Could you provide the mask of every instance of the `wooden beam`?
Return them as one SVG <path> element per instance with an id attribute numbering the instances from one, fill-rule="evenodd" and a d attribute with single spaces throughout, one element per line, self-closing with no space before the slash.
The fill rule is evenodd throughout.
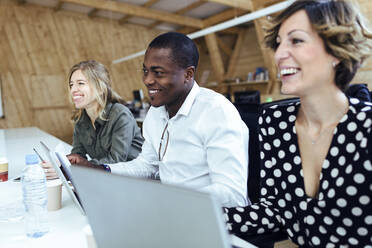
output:
<path id="1" fill-rule="evenodd" d="M 63 2 L 62 1 L 58 1 L 58 2 L 54 8 L 52 9 L 57 12 L 58 11 L 60 10 L 63 4 Z"/>
<path id="2" fill-rule="evenodd" d="M 175 12 L 175 14 L 182 15 L 187 12 L 200 6 L 204 4 L 205 2 L 205 0 L 199 0 L 195 2 Z M 161 21 L 157 21 L 147 27 L 150 29 L 151 29 L 160 24 L 161 23 L 162 23 Z"/>
<path id="3" fill-rule="evenodd" d="M 238 8 L 246 10 L 251 11 L 252 9 L 251 1 L 249 0 L 207 0 L 208 2 L 212 2 L 221 4 L 236 8 Z"/>
<path id="4" fill-rule="evenodd" d="M 225 76 L 225 79 L 231 79 L 233 76 L 235 72 L 236 66 L 237 65 L 240 53 L 242 47 L 244 42 L 245 30 L 244 30 L 240 32 L 235 43 L 234 49 L 229 61 L 228 68 L 227 72 Z"/>
<path id="5" fill-rule="evenodd" d="M 89 18 L 93 18 L 99 10 L 100 9 L 94 8 L 92 10 L 88 12 L 88 16 Z"/>
<path id="6" fill-rule="evenodd" d="M 118 13 L 127 14 L 144 18 L 153 19 L 175 24 L 189 26 L 197 28 L 203 28 L 203 24 L 202 20 L 194 18 L 182 16 L 157 10 L 149 9 L 144 7 L 126 3 L 122 2 L 116 2 L 112 0 L 60 0 L 64 2 L 76 4 L 95 8 L 108 11 L 113 11 Z"/>
<path id="7" fill-rule="evenodd" d="M 160 0 L 150 0 L 148 1 L 144 4 L 141 6 L 148 8 L 150 7 L 159 1 Z M 119 20 L 119 24 L 122 25 L 126 23 L 132 16 L 131 15 L 127 15 L 125 16 Z"/>
<path id="8" fill-rule="evenodd" d="M 217 36 L 217 40 L 219 48 L 227 55 L 230 56 L 232 55 L 232 49 L 223 41 L 218 37 Z"/>
<path id="9" fill-rule="evenodd" d="M 211 33 L 213 34 L 206 35 L 205 38 L 208 49 L 211 62 L 213 70 L 219 83 L 223 81 L 224 77 L 224 67 L 222 57 L 220 51 L 218 47 L 217 36 L 215 33 Z"/>

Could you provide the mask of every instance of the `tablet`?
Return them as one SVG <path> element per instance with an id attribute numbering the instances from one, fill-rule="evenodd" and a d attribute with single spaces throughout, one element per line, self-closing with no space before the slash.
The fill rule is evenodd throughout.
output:
<path id="1" fill-rule="evenodd" d="M 72 189 L 68 182 L 69 180 L 71 183 L 73 188 L 75 189 L 76 186 L 72 180 L 70 167 L 71 165 L 68 160 L 67 157 L 57 152 L 56 151 L 54 156 L 53 154 L 49 148 L 44 142 L 40 141 L 42 148 L 47 156 L 48 161 L 50 161 L 53 166 L 66 189 L 68 193 L 82 214 L 85 215 L 85 212 L 82 206 L 76 191 Z M 59 164 L 56 159 L 56 156 L 59 161 L 66 175 L 63 173 L 59 166 Z M 69 163 L 66 163 L 66 159 L 67 161 Z"/>

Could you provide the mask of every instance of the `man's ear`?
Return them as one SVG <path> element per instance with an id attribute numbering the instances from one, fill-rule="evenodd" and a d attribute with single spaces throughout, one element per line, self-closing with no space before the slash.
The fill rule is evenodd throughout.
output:
<path id="1" fill-rule="evenodd" d="M 195 66 L 190 66 L 186 68 L 185 71 L 185 77 L 186 81 L 190 81 L 193 80 L 195 73 Z"/>

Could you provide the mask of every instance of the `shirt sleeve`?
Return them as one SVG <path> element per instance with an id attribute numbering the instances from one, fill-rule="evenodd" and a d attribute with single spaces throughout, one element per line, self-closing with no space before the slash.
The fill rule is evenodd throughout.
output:
<path id="1" fill-rule="evenodd" d="M 125 111 L 121 111 L 121 113 L 112 120 L 108 120 L 112 123 L 112 131 L 110 139 L 111 139 L 111 146 L 106 156 L 99 159 L 93 159 L 89 161 L 96 164 L 101 164 L 114 163 L 120 161 L 127 161 L 128 156 L 130 152 L 131 146 L 136 133 L 137 124 L 134 118 L 130 114 Z"/>
<path id="2" fill-rule="evenodd" d="M 259 202 L 244 208 L 240 207 L 236 208 L 225 208 L 225 218 L 230 232 L 242 238 L 252 235 L 278 231 L 281 226 L 281 219 L 279 211 L 275 205 L 277 201 L 275 185 L 272 181 L 273 175 L 272 171 L 267 168 L 271 168 L 271 154 L 263 148 L 265 142 L 269 142 L 267 136 L 267 129 L 262 125 L 263 121 L 263 114 L 259 118 L 260 129 L 259 127 L 259 136 L 261 156 L 262 161 L 266 164 L 261 171 L 260 201 Z"/>
<path id="3" fill-rule="evenodd" d="M 74 128 L 73 137 L 73 143 L 72 145 L 73 147 L 71 151 L 71 154 L 77 154 L 85 158 L 86 158 L 86 156 L 87 152 L 82 143 L 79 142 L 79 136 L 78 132 L 79 132 L 77 124 L 76 124 Z"/>
<path id="4" fill-rule="evenodd" d="M 216 106 L 208 110 L 204 117 L 208 119 L 204 121 L 209 124 L 205 126 L 202 132 L 206 151 L 206 156 L 211 182 L 209 186 L 200 189 L 215 195 L 223 206 L 245 206 L 248 204 L 247 195 L 248 159 L 248 128 L 241 119 L 239 114 L 233 105 L 230 104 Z"/>
<path id="5" fill-rule="evenodd" d="M 149 141 L 151 132 L 145 120 L 143 127 L 143 135 L 145 139 L 144 144 L 143 142 L 142 150 L 138 157 L 132 161 L 115 163 L 113 164 L 109 164 L 110 170 L 111 168 L 111 173 L 128 176 L 132 176 L 137 177 L 154 179 L 159 170 L 159 162 L 157 158 L 157 153 Z"/>

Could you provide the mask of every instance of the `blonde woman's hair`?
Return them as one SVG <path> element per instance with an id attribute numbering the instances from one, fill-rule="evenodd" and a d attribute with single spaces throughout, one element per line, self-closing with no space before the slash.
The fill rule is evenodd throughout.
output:
<path id="1" fill-rule="evenodd" d="M 68 84 L 70 84 L 72 74 L 77 70 L 81 70 L 82 73 L 86 78 L 89 84 L 92 88 L 96 99 L 98 104 L 97 110 L 98 116 L 101 120 L 106 120 L 105 114 L 105 108 L 108 103 L 118 103 L 125 104 L 125 102 L 111 87 L 111 80 L 110 75 L 106 67 L 102 64 L 94 60 L 89 60 L 85 61 L 82 61 L 74 65 L 70 70 L 68 78 Z M 75 123 L 79 120 L 82 114 L 83 109 L 75 109 L 71 118 Z M 70 100 L 72 103 L 72 99 L 70 95 Z"/>
<path id="2" fill-rule="evenodd" d="M 313 27 L 316 31 L 323 41 L 327 52 L 341 62 L 335 67 L 335 83 L 341 90 L 345 90 L 354 77 L 361 64 L 371 55 L 372 49 L 372 34 L 366 27 L 367 23 L 365 19 L 362 15 L 355 2 L 339 0 L 297 0 L 295 2 L 273 19 L 265 37 L 265 41 L 266 45 L 275 51 L 278 46 L 276 41 L 281 24 L 293 14 L 301 10 L 305 11 Z"/>

